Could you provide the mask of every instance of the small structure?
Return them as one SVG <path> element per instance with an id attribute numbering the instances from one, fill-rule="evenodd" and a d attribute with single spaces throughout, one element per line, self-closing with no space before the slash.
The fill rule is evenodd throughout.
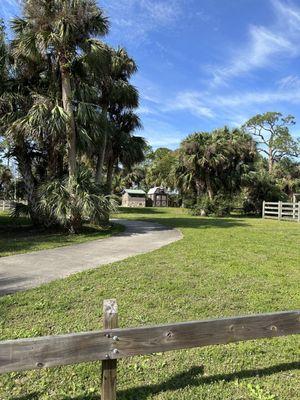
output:
<path id="1" fill-rule="evenodd" d="M 151 199 L 153 208 L 154 207 L 168 207 L 168 203 L 169 197 L 168 193 L 166 189 L 161 187 L 154 187 L 149 190 L 148 195 L 149 199 Z"/>
<path id="2" fill-rule="evenodd" d="M 143 190 L 137 189 L 125 189 L 122 194 L 122 206 L 125 207 L 146 207 L 146 194 Z"/>

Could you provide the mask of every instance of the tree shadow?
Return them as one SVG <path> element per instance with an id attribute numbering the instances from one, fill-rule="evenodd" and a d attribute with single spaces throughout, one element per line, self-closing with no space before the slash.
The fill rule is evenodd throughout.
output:
<path id="1" fill-rule="evenodd" d="M 244 370 L 227 374 L 220 374 L 209 376 L 203 376 L 204 372 L 204 366 L 195 366 L 189 369 L 188 371 L 175 375 L 164 382 L 158 384 L 141 386 L 124 390 L 118 391 L 117 396 L 118 400 L 146 400 L 151 396 L 160 394 L 169 391 L 174 391 L 186 388 L 187 386 L 192 387 L 207 385 L 221 381 L 228 382 L 250 378 L 268 376 L 278 373 L 288 371 L 300 369 L 300 362 L 293 362 L 289 363 L 284 363 L 277 365 L 258 369 Z M 99 395 L 93 394 L 84 395 L 75 397 L 64 397 L 63 400 L 100 400 Z M 12 400 L 38 400 L 37 393 L 33 393 L 26 396 L 15 398 Z"/>
<path id="2" fill-rule="evenodd" d="M 31 393 L 20 397 L 15 397 L 11 399 L 13 400 L 39 400 L 40 398 L 41 393 L 37 392 L 33 392 L 35 393 Z"/>
<path id="3" fill-rule="evenodd" d="M 22 290 L 24 290 L 24 285 L 30 278 L 23 275 L 17 276 L 13 276 L 5 275 L 0 273 L 0 298 L 4 296 L 12 294 Z"/>
<path id="4" fill-rule="evenodd" d="M 222 228 L 220 229 L 239 227 L 248 227 L 251 225 L 241 219 L 237 218 L 215 218 L 209 217 L 211 218 L 191 217 L 187 218 L 181 217 L 175 218 L 161 218 L 150 221 L 152 222 L 161 223 L 161 224 L 172 227 L 181 228 L 205 229 L 212 228 Z M 151 220 L 147 218 L 147 220 Z"/>
<path id="5" fill-rule="evenodd" d="M 166 212 L 164 208 L 158 209 L 159 208 L 143 207 L 139 208 L 123 207 L 119 207 L 117 212 L 116 215 L 120 213 L 133 214 L 150 214 L 148 215 L 155 214 L 165 214 Z"/>

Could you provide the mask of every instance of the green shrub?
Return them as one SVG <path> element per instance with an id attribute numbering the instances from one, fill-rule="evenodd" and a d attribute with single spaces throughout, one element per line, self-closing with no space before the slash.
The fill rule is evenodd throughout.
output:
<path id="1" fill-rule="evenodd" d="M 287 197 L 276 183 L 273 177 L 272 177 L 266 172 L 253 172 L 245 177 L 245 187 L 244 194 L 243 209 L 245 213 L 250 213 L 261 214 L 263 201 L 271 201 L 275 202 L 279 201 L 283 201 L 287 199 Z"/>
<path id="2" fill-rule="evenodd" d="M 198 200 L 196 205 L 191 208 L 191 215 L 214 215 L 220 217 L 224 216 L 229 215 L 232 209 L 232 200 L 223 196 L 219 195 L 211 199 L 206 195 L 204 195 Z"/>

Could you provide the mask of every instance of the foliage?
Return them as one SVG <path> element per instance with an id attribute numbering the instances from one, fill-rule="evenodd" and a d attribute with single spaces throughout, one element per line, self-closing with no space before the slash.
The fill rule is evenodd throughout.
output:
<path id="1" fill-rule="evenodd" d="M 1 340 L 33 336 L 63 334 L 101 329 L 102 300 L 116 297 L 119 305 L 119 322 L 121 327 L 129 327 L 280 311 L 287 309 L 298 309 L 300 300 L 299 283 L 299 227 L 296 223 L 248 218 L 200 218 L 185 214 L 182 209 L 125 209 L 118 217 L 142 220 L 152 220 L 181 230 L 184 239 L 153 252 L 141 255 L 78 274 L 22 293 L 0 298 Z M 273 393 L 281 400 L 298 400 L 300 387 L 299 352 L 299 336 L 245 342 L 234 344 L 171 352 L 132 358 L 118 363 L 118 399 L 161 400 L 199 400 L 251 399 L 248 384 L 262 388 L 265 396 Z M 95 399 L 100 396 L 100 381 L 99 362 L 57 368 L 2 375 L 0 379 L 0 399 L 7 400 L 35 397 L 40 400 L 61 399 Z"/>
<path id="2" fill-rule="evenodd" d="M 278 112 L 265 112 L 267 113 L 255 115 L 244 124 L 243 128 L 253 136 L 260 146 L 258 150 L 267 155 L 269 163 L 269 173 L 273 172 L 274 164 L 285 157 L 297 157 L 300 153 L 300 140 L 296 141 L 291 135 L 289 131 L 289 127 L 295 125 L 295 119 L 292 115 L 284 116 Z"/>
<path id="3" fill-rule="evenodd" d="M 4 198 L 5 199 L 10 197 L 13 191 L 13 176 L 11 170 L 7 167 L 5 167 L 0 161 L 0 198 Z"/>
<path id="4" fill-rule="evenodd" d="M 263 201 L 281 201 L 286 200 L 286 195 L 282 192 L 280 188 L 276 183 L 275 179 L 269 175 L 269 173 L 265 171 L 254 171 L 244 176 L 244 197 L 243 208 L 246 213 L 253 212 L 259 214 L 261 213 Z"/>
<path id="5" fill-rule="evenodd" d="M 209 216 L 211 215 L 221 217 L 228 216 L 232 209 L 232 198 L 227 198 L 221 195 L 217 195 L 212 199 L 207 195 L 203 195 L 197 200 L 197 204 L 191 207 L 191 214 L 197 216 Z"/>
<path id="6" fill-rule="evenodd" d="M 173 189 L 176 187 L 176 183 L 174 174 L 174 170 L 178 156 L 177 151 L 173 151 L 169 149 L 165 148 L 159 148 L 151 153 L 148 157 L 151 161 L 147 167 L 147 171 L 146 178 L 145 182 L 148 188 L 161 186 Z"/>
<path id="7" fill-rule="evenodd" d="M 13 219 L 17 219 L 21 217 L 26 217 L 30 218 L 30 211 L 28 205 L 23 203 L 17 202 L 14 205 L 14 207 L 10 214 Z"/>
<path id="8" fill-rule="evenodd" d="M 227 127 L 214 131 L 210 134 L 206 132 L 196 133 L 190 136 L 182 142 L 180 151 L 179 164 L 177 168 L 176 175 L 181 189 L 194 191 L 199 198 L 202 194 L 207 194 L 211 200 L 212 200 L 217 191 L 232 195 L 239 189 L 242 176 L 250 167 L 254 160 L 256 155 L 255 145 L 249 136 L 236 129 L 231 132 Z"/>
<path id="9" fill-rule="evenodd" d="M 90 171 L 83 169 L 71 180 L 67 177 L 61 180 L 55 180 L 41 185 L 39 189 L 39 206 L 42 213 L 49 216 L 50 224 L 56 223 L 61 226 L 67 229 L 72 233 L 78 233 L 82 227 L 84 219 L 92 221 L 99 225 L 107 223 L 110 212 L 114 210 L 115 204 L 112 199 L 107 196 L 102 195 L 98 187 L 93 181 Z"/>
<path id="10" fill-rule="evenodd" d="M 287 195 L 291 198 L 294 193 L 300 192 L 300 162 L 295 162 L 288 158 L 284 158 L 275 165 L 273 173 L 274 177 L 279 188 Z"/>
<path id="11" fill-rule="evenodd" d="M 7 44 L 2 28 L 0 34 L 0 129 L 1 143 L 9 157 L 13 157 L 16 161 L 25 191 L 31 220 L 37 225 L 43 226 L 48 223 L 48 217 L 40 213 L 39 193 L 43 193 L 43 200 L 46 205 L 45 194 L 51 194 L 46 190 L 47 184 L 58 192 L 61 198 L 75 197 L 79 194 L 70 192 L 77 189 L 75 182 L 79 171 L 82 167 L 89 168 L 95 179 L 98 194 L 111 193 L 111 181 L 121 165 L 129 172 L 134 164 L 143 160 L 145 143 L 143 138 L 134 135 L 135 130 L 140 128 L 141 124 L 134 110 L 138 105 L 138 91 L 129 81 L 137 67 L 134 61 L 123 48 L 114 49 L 100 41 L 99 37 L 107 34 L 109 25 L 102 9 L 93 0 L 39 1 L 25 0 L 23 6 L 23 15 L 12 21 L 13 40 Z M 64 212 L 64 217 L 56 215 L 55 221 L 65 226 L 75 224 L 71 229 L 77 232 L 81 220 L 85 218 L 77 206 L 71 206 L 68 212 Z M 97 203 L 94 220 L 100 222 L 100 206 L 104 206 L 102 214 L 108 214 L 104 201 Z M 86 185 L 87 190 L 93 189 L 91 193 L 86 193 L 86 199 L 91 207 L 95 189 Z M 65 180 L 68 175 L 70 181 L 67 186 Z"/>

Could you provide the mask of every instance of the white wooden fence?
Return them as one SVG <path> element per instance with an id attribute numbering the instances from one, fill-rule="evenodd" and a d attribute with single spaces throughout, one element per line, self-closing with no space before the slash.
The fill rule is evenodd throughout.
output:
<path id="1" fill-rule="evenodd" d="M 281 220 L 287 220 L 296 221 L 300 222 L 300 202 L 265 202 L 264 200 L 263 205 L 262 218 L 269 218 Z"/>
<path id="2" fill-rule="evenodd" d="M 12 210 L 15 204 L 15 202 L 11 200 L 4 200 L 0 199 L 0 211 L 8 211 Z"/>

